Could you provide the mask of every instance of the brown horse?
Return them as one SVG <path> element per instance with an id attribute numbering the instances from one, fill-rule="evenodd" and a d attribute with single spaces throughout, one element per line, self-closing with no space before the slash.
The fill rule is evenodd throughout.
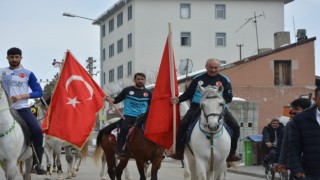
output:
<path id="1" fill-rule="evenodd" d="M 145 164 L 150 161 L 152 165 L 151 172 L 151 180 L 157 180 L 157 173 L 160 167 L 165 149 L 144 137 L 142 128 L 134 125 L 132 133 L 129 133 L 128 139 L 126 143 L 126 150 L 128 155 L 126 158 L 122 158 L 116 167 L 114 152 L 115 148 L 115 143 L 114 145 L 115 140 L 112 140 L 110 133 L 105 134 L 106 131 L 100 131 L 97 137 L 97 141 L 96 148 L 94 155 L 96 160 L 101 157 L 101 153 L 98 152 L 101 151 L 101 147 L 103 149 L 108 163 L 108 173 L 111 179 L 114 179 L 114 174 L 115 172 L 117 180 L 121 179 L 122 174 L 123 170 L 127 165 L 130 158 L 135 158 L 136 162 L 140 176 L 140 180 L 146 180 L 145 171 Z M 113 155 L 110 151 L 113 146 Z"/>

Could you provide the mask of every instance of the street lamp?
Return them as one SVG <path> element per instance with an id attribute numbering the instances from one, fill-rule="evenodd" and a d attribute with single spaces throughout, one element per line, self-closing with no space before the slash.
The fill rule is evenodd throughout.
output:
<path id="1" fill-rule="evenodd" d="M 96 22 L 100 24 L 103 23 L 101 21 L 90 18 L 85 17 L 76 15 L 69 13 L 65 12 L 64 11 L 63 16 L 70 17 L 74 17 L 72 18 L 76 17 L 89 20 L 94 21 L 95 24 Z"/>

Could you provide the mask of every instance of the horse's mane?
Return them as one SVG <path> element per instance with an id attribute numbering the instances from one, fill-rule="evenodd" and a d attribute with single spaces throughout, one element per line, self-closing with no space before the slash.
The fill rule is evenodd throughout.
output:
<path id="1" fill-rule="evenodd" d="M 21 127 L 25 138 L 26 140 L 25 142 L 28 144 L 32 143 L 31 142 L 31 133 L 28 126 L 21 116 L 18 113 L 15 109 L 11 108 L 9 108 L 10 112 L 13 117 Z M 9 106 L 10 107 L 12 106 L 12 102 L 8 99 L 10 99 L 7 93 L 3 90 L 5 93 Z"/>
<path id="2" fill-rule="evenodd" d="M 222 98 L 222 96 L 221 96 L 219 88 L 216 86 L 209 86 L 211 85 L 208 86 L 204 88 L 203 87 L 202 95 L 203 99 L 210 98 Z"/>

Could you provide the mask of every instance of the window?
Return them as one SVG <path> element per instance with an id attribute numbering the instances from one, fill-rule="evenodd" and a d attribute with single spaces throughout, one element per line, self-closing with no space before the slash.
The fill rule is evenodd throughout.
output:
<path id="1" fill-rule="evenodd" d="M 216 4 L 215 7 L 215 15 L 216 19 L 225 19 L 225 15 L 226 15 L 225 13 L 226 9 L 225 5 L 220 4 Z"/>
<path id="2" fill-rule="evenodd" d="M 222 33 L 218 32 L 220 33 L 216 33 L 216 46 L 219 47 L 226 47 L 226 33 Z"/>
<path id="3" fill-rule="evenodd" d="M 132 5 L 131 5 L 129 6 L 128 7 L 128 21 L 132 19 Z"/>
<path id="4" fill-rule="evenodd" d="M 117 27 L 120 27 L 123 23 L 123 14 L 121 11 L 121 13 L 117 15 Z"/>
<path id="5" fill-rule="evenodd" d="M 117 41 L 117 53 L 121 53 L 123 50 L 123 39 L 121 39 Z"/>
<path id="6" fill-rule="evenodd" d="M 114 29 L 114 19 L 110 19 L 112 20 L 109 20 L 109 33 L 111 33 Z"/>
<path id="7" fill-rule="evenodd" d="M 102 52 L 102 59 L 105 60 L 106 60 L 106 52 L 105 47 Z"/>
<path id="8" fill-rule="evenodd" d="M 112 45 L 109 45 L 109 58 L 113 57 L 114 55 L 114 44 L 110 44 Z"/>
<path id="9" fill-rule="evenodd" d="M 227 64 L 227 61 L 225 60 L 220 60 L 220 64 L 223 65 Z"/>
<path id="10" fill-rule="evenodd" d="M 123 65 L 119 66 L 118 65 L 117 72 L 117 78 L 118 80 L 123 78 Z"/>
<path id="11" fill-rule="evenodd" d="M 107 73 L 103 72 L 103 83 L 105 86 L 106 82 L 106 74 Z"/>
<path id="12" fill-rule="evenodd" d="M 191 46 L 191 33 L 189 32 L 181 32 L 181 46 Z"/>
<path id="13" fill-rule="evenodd" d="M 277 86 L 288 86 L 292 85 L 292 74 L 291 61 L 289 60 L 277 60 L 275 61 L 274 62 L 274 84 Z"/>
<path id="14" fill-rule="evenodd" d="M 109 82 L 114 82 L 114 69 L 110 69 L 112 70 L 109 70 Z"/>
<path id="15" fill-rule="evenodd" d="M 105 37 L 105 24 L 101 26 L 101 36 L 104 37 Z"/>
<path id="16" fill-rule="evenodd" d="M 132 47 L 132 33 L 131 33 L 129 34 L 128 35 L 128 48 Z"/>
<path id="17" fill-rule="evenodd" d="M 191 18 L 191 8 L 190 4 L 187 4 L 183 3 L 181 4 L 180 5 L 180 18 L 184 19 L 188 19 Z"/>
<path id="18" fill-rule="evenodd" d="M 127 74 L 128 76 L 132 75 L 132 63 L 130 60 L 127 64 Z"/>

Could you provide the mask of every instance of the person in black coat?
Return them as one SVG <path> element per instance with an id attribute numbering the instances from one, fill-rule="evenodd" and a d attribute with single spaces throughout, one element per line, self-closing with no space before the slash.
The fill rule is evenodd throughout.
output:
<path id="1" fill-rule="evenodd" d="M 309 109 L 298 114 L 293 118 L 292 122 L 291 133 L 289 139 L 289 150 L 288 154 L 289 162 L 289 166 L 291 171 L 294 175 L 296 179 L 320 180 L 320 86 L 318 86 L 314 92 L 315 97 L 314 98 L 315 103 Z"/>
<path id="2" fill-rule="evenodd" d="M 262 133 L 263 137 L 262 142 L 262 148 L 266 155 L 265 156 L 263 159 L 264 166 L 265 165 L 266 165 L 271 161 L 276 162 L 274 163 L 278 162 L 278 159 L 282 141 L 283 135 L 283 129 L 284 127 L 282 123 L 280 123 L 279 119 L 278 119 L 275 118 L 271 120 L 271 123 L 264 127 Z"/>
<path id="3" fill-rule="evenodd" d="M 309 99 L 303 98 L 298 98 L 291 102 L 290 107 L 291 108 L 290 113 L 290 121 L 288 122 L 284 128 L 284 136 L 282 142 L 282 146 L 280 152 L 279 159 L 278 164 L 279 162 L 279 171 L 285 172 L 288 168 L 289 170 L 288 164 L 289 164 L 287 156 L 289 150 L 288 148 L 288 144 L 291 131 L 292 119 L 295 115 L 307 109 L 311 106 L 311 102 Z M 291 172 L 290 175 L 289 180 L 293 180 L 293 176 Z"/>

